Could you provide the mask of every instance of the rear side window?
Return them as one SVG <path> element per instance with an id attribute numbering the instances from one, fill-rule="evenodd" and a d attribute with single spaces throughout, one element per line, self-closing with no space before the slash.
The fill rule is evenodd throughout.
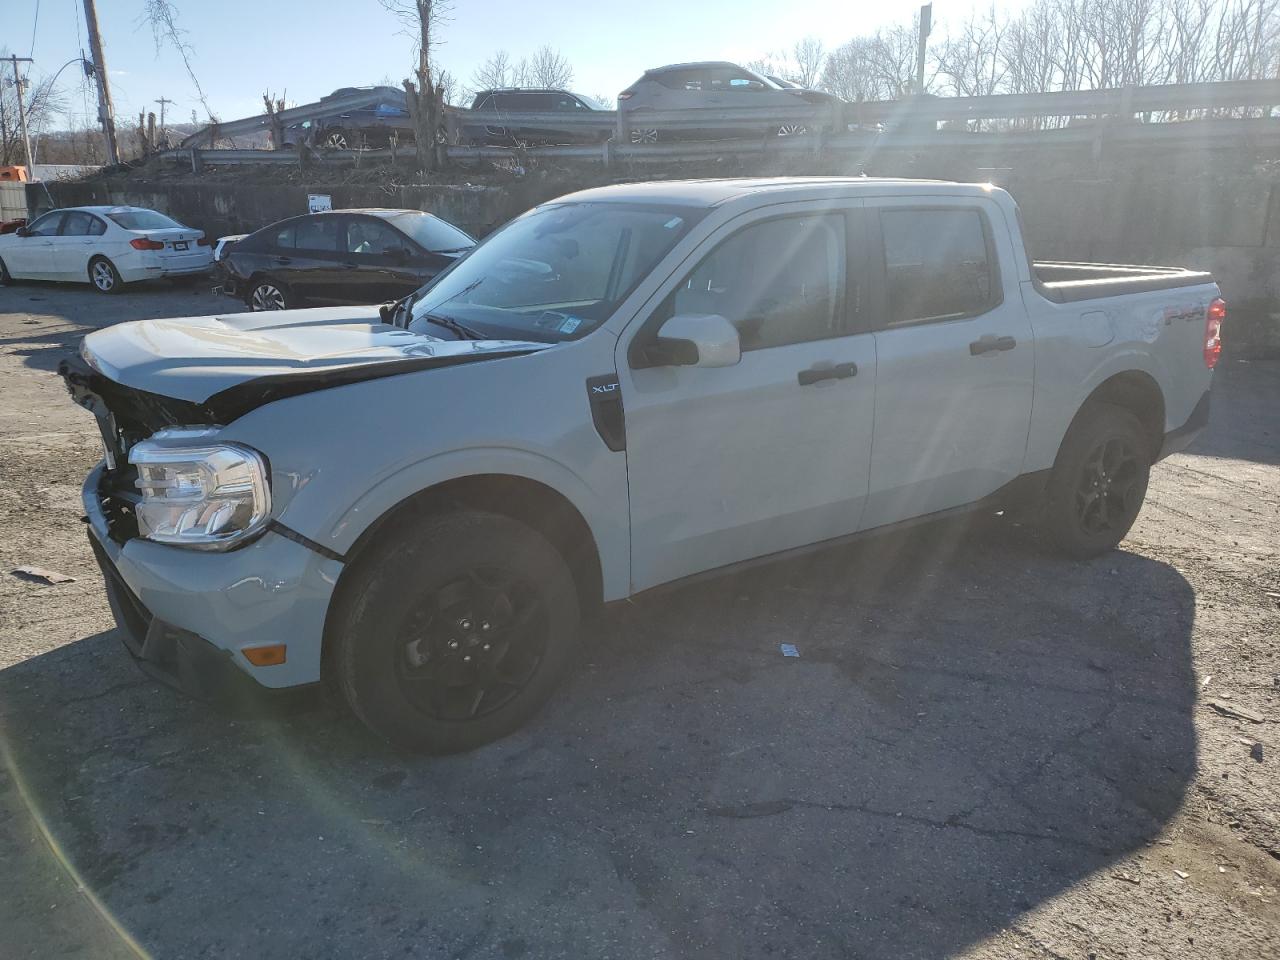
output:
<path id="1" fill-rule="evenodd" d="M 747 226 L 716 247 L 671 295 L 668 314 L 717 314 L 731 321 L 738 330 L 743 350 L 756 350 L 844 335 L 844 292 L 847 259 L 845 249 L 845 222 L 842 214 L 778 218 Z"/>
<path id="2" fill-rule="evenodd" d="M 890 325 L 941 321 L 979 315 L 998 304 L 999 292 L 984 216 L 976 209 L 882 209 L 879 214 L 884 249 L 888 321 Z"/>
<path id="3" fill-rule="evenodd" d="M 295 248 L 301 251 L 326 252 L 336 252 L 339 248 L 340 224 L 338 218 L 330 215 L 315 217 L 301 221 L 295 226 Z"/>
<path id="4" fill-rule="evenodd" d="M 652 75 L 651 78 L 666 87 L 677 90 L 683 90 L 696 91 L 704 89 L 706 81 L 706 71 L 695 69 L 684 69 L 668 71 Z"/>

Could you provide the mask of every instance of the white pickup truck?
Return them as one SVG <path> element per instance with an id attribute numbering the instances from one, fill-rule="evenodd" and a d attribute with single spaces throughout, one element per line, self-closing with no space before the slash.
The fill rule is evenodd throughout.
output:
<path id="1" fill-rule="evenodd" d="M 1187 444 L 1205 424 L 1225 305 L 1209 275 L 1173 268 L 1032 262 L 1010 196 L 993 186 L 866 179 L 780 179 L 650 183 L 587 190 L 541 206 L 516 219 L 411 298 L 382 308 L 332 308 L 133 322 L 94 332 L 62 370 L 74 398 L 97 414 L 107 454 L 83 487 L 89 531 L 127 647 L 145 669 L 202 697 L 328 682 L 378 735 L 421 749 L 462 750 L 509 733 L 535 712 L 570 665 L 587 611 L 669 582 L 962 510 L 1020 507 L 1038 516 L 1051 543 L 1081 559 L 1115 548 L 1141 508 L 1152 463 Z"/>

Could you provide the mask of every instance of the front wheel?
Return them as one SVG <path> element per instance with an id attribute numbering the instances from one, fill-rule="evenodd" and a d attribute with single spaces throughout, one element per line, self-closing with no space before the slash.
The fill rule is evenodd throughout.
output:
<path id="1" fill-rule="evenodd" d="M 96 257 L 88 264 L 88 273 L 89 281 L 96 291 L 105 294 L 116 294 L 124 284 L 117 270 L 109 260 L 103 257 Z"/>
<path id="2" fill-rule="evenodd" d="M 1129 532 L 1142 506 L 1148 485 L 1152 454 L 1140 420 L 1129 411 L 1103 402 L 1087 405 L 1067 432 L 1048 482 L 1042 518 L 1043 530 L 1060 551 L 1074 558 L 1087 559 L 1114 549 Z"/>
<path id="3" fill-rule="evenodd" d="M 379 736 L 406 748 L 442 753 L 472 749 L 515 731 L 542 707 L 570 665 L 576 648 L 580 615 L 576 586 L 565 560 L 541 534 L 508 516 L 464 510 L 445 514 L 422 516 L 394 526 L 356 562 L 342 585 L 331 622 L 335 679 L 352 711 Z"/>
<path id="4" fill-rule="evenodd" d="M 13 278 L 9 272 L 7 267 L 2 259 L 0 259 L 0 286 L 8 286 L 13 284 L 14 282 Z"/>
<path id="5" fill-rule="evenodd" d="M 633 144 L 650 144 L 659 142 L 659 130 L 652 128 L 639 128 L 630 130 L 630 142 Z"/>

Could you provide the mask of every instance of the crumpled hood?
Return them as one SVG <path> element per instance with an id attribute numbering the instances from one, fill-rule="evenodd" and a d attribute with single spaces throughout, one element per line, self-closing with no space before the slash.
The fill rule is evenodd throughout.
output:
<path id="1" fill-rule="evenodd" d="M 262 381 L 272 394 L 306 392 L 296 387 L 311 383 L 309 390 L 417 369 L 537 351 L 549 345 L 522 341 L 446 341 L 381 323 L 378 307 L 335 307 L 126 322 L 87 335 L 81 355 L 96 372 L 116 383 L 157 395 L 201 404 L 229 391 L 242 396 L 250 381 Z"/>

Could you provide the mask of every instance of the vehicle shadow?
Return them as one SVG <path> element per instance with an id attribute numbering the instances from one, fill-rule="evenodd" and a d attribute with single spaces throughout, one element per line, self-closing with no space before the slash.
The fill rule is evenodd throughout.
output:
<path id="1" fill-rule="evenodd" d="M 1196 608 L 1192 588 L 1171 566 L 1122 551 L 1082 565 L 1048 558 L 1027 538 L 996 527 L 934 526 L 641 599 L 609 609 L 593 627 L 579 667 L 551 706 L 525 730 L 483 750 L 448 758 L 405 756 L 378 745 L 349 723 L 318 711 L 272 720 L 230 719 L 157 688 L 135 672 L 110 632 L 84 639 L 0 673 L 0 715 L 13 790 L 0 789 L 0 801 L 38 815 L 75 878 L 100 901 L 102 913 L 154 955 L 287 957 L 412 956 L 942 958 L 1007 927 L 1016 917 L 1152 841 L 1177 811 L 1196 765 L 1190 637 Z M 0 881 L 0 913 L 12 888 L 53 856 L 39 844 L 21 847 Z M 58 930 L 59 939 L 100 944 L 109 931 L 97 921 Z M 9 945 L 37 937 L 32 918 L 5 917 Z"/>
<path id="2" fill-rule="evenodd" d="M 1187 451 L 1192 454 L 1245 460 L 1268 465 L 1280 464 L 1280 426 L 1275 411 L 1280 408 L 1280 361 L 1226 356 L 1215 371 L 1210 426 Z"/>

